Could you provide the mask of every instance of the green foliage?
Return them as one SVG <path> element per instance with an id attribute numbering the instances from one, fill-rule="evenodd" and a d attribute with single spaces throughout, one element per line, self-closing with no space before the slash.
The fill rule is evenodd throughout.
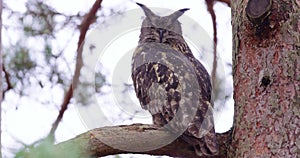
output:
<path id="1" fill-rule="evenodd" d="M 53 156 L 51 150 L 53 147 L 52 142 L 48 140 L 45 140 L 35 147 L 33 146 L 26 147 L 18 152 L 17 154 L 16 152 L 15 158 L 45 158 L 49 158 Z"/>
<path id="2" fill-rule="evenodd" d="M 51 57 L 53 57 L 52 54 L 52 47 L 48 44 L 46 44 L 44 50 L 45 48 L 45 55 L 46 61 L 50 61 Z"/>
<path id="3" fill-rule="evenodd" d="M 16 47 L 14 51 L 16 52 L 13 52 L 13 56 L 12 56 L 10 61 L 9 66 L 10 69 L 15 71 L 17 75 L 18 71 L 22 71 L 29 70 L 35 67 L 36 64 L 35 63 L 33 60 L 31 60 L 29 52 L 30 50 L 28 48 L 21 46 L 16 46 Z"/>
<path id="4" fill-rule="evenodd" d="M 58 150 L 55 150 L 55 147 L 50 139 L 46 139 L 42 141 L 36 146 L 32 146 L 26 147 L 18 152 L 17 154 L 16 152 L 15 158 L 65 158 L 67 157 L 74 158 L 78 157 L 78 152 L 75 147 L 75 149 L 71 149 L 67 151 L 64 151 L 58 152 Z"/>
<path id="5" fill-rule="evenodd" d="M 64 65 L 70 65 L 75 63 L 73 59 L 67 59 L 64 50 L 65 48 L 57 47 L 58 43 L 66 42 L 56 37 L 59 32 L 63 32 L 63 28 L 68 25 L 73 27 L 68 27 L 68 31 L 77 32 L 76 26 L 73 21 L 80 19 L 77 15 L 73 16 L 68 16 L 58 12 L 44 1 L 38 0 L 29 0 L 25 3 L 26 8 L 25 12 L 14 11 L 8 7 L 10 5 L 5 5 L 4 12 L 8 14 L 9 19 L 3 23 L 4 27 L 3 32 L 10 36 L 3 41 L 7 44 L 2 45 L 4 50 L 3 53 L 4 65 L 7 72 L 5 76 L 10 84 L 10 88 L 20 95 L 23 95 L 26 89 L 36 86 L 42 87 L 49 83 L 53 86 L 59 84 L 66 86 L 71 83 L 72 76 L 70 70 L 72 66 L 68 67 Z M 62 22 L 57 20 L 58 15 L 68 20 Z M 76 54 L 76 42 L 74 45 L 74 57 Z M 71 34 L 69 38 L 73 38 Z M 67 48 L 69 44 L 65 44 Z M 8 85 L 8 83 L 4 83 L 4 85 Z M 18 85 L 17 89 L 14 88 Z"/>
<path id="6" fill-rule="evenodd" d="M 20 17 L 20 21 L 23 25 L 23 29 L 25 34 L 28 36 L 32 36 L 41 35 L 45 36 L 49 35 L 53 35 L 55 26 L 56 26 L 56 23 L 54 19 L 55 15 L 61 15 L 52 8 L 41 1 L 33 0 L 29 0 L 26 4 L 27 9 L 24 15 L 25 16 Z"/>

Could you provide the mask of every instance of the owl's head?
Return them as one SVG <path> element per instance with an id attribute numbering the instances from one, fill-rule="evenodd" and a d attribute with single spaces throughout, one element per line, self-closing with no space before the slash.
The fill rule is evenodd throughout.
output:
<path id="1" fill-rule="evenodd" d="M 142 27 L 142 35 L 143 33 L 143 29 L 149 30 L 147 32 L 152 34 L 153 35 L 157 35 L 158 38 L 159 36 L 159 41 L 162 42 L 163 38 L 167 35 L 173 34 L 182 35 L 182 32 L 180 23 L 178 20 L 178 18 L 186 11 L 190 9 L 184 8 L 186 9 L 181 9 L 167 16 L 163 16 L 163 17 L 157 15 L 152 12 L 149 8 L 142 4 L 138 3 L 137 3 L 143 10 L 145 14 L 146 18 L 143 20 Z"/>

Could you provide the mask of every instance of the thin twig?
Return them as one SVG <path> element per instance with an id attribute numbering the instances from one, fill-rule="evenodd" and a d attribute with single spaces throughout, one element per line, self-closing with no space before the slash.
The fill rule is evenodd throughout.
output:
<path id="1" fill-rule="evenodd" d="M 229 0 L 215 0 L 217 1 L 225 3 L 229 6 L 227 7 L 231 7 L 231 1 Z"/>
<path id="2" fill-rule="evenodd" d="M 214 4 L 214 0 L 206 0 L 207 8 L 207 9 L 211 16 L 213 25 L 213 55 L 214 56 L 213 59 L 213 66 L 211 75 L 213 88 L 215 89 L 216 79 L 217 63 L 217 30 L 216 15 L 213 8 Z"/>
<path id="3" fill-rule="evenodd" d="M 13 88 L 12 84 L 10 80 L 10 75 L 6 69 L 6 68 L 3 62 L 2 63 L 2 70 L 4 73 L 5 79 L 7 86 L 7 88 L 3 91 L 2 95 L 3 99 L 5 97 L 5 93 L 11 89 Z"/>

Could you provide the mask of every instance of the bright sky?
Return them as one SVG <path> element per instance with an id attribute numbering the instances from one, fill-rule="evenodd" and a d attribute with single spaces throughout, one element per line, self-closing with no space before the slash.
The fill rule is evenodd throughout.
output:
<path id="1" fill-rule="evenodd" d="M 59 107 L 55 107 L 40 105 L 40 101 L 49 97 L 53 98 L 55 105 L 61 105 L 63 94 L 61 87 L 46 87 L 39 90 L 44 95 L 36 94 L 37 96 L 17 98 L 11 91 L 6 94 L 6 100 L 3 104 L 4 113 L 2 119 L 3 125 L 2 141 L 4 153 L 8 157 L 13 156 L 8 153 L 9 148 L 17 146 L 14 138 L 28 144 L 29 144 L 47 135 L 51 127 L 52 122 L 55 120 Z M 190 0 L 183 3 L 182 0 L 154 0 L 150 1 L 142 0 L 136 1 L 145 4 L 149 7 L 153 7 L 168 8 L 174 10 L 185 8 L 190 8 L 186 15 L 199 23 L 211 37 L 213 33 L 210 15 L 207 12 L 203 1 L 197 0 Z M 218 31 L 218 49 L 224 65 L 229 62 L 231 63 L 231 39 L 230 8 L 217 2 L 215 9 L 217 15 Z M 70 104 L 69 108 L 66 113 L 56 132 L 56 137 L 59 142 L 65 140 L 69 139 L 87 130 L 81 120 L 75 105 Z M 69 14 L 76 14 L 80 11 L 86 12 L 92 5 L 95 0 L 47 0 L 47 3 L 51 4 L 57 11 Z M 233 100 L 229 100 L 216 124 L 216 132 L 222 132 L 226 131 L 232 126 L 233 108 Z M 138 37 L 138 32 L 132 31 L 111 42 L 111 47 L 106 48 L 109 51 L 119 51 L 113 49 L 131 49 L 136 46 L 134 40 L 127 41 L 132 37 Z M 115 1 L 104 0 L 102 4 L 103 8 L 115 6 L 120 6 L 129 10 L 139 8 L 131 0 L 113 0 Z M 22 12 L 26 9 L 20 1 L 7 1 L 8 6 L 12 9 Z M 117 58 L 113 57 L 108 57 L 100 64 L 110 73 L 110 69 Z M 232 79 L 230 75 L 231 69 L 225 67 L 225 73 L 226 77 L 225 81 L 227 90 L 232 91 Z M 115 120 L 117 124 L 139 122 L 145 122 L 145 119 L 137 118 L 138 119 L 118 121 Z M 69 47 L 76 48 L 77 40 L 75 36 L 74 43 Z M 110 104 L 113 99 L 107 101 L 101 102 L 104 104 Z M 126 45 L 120 45 L 125 41 Z M 14 108 L 18 105 L 18 111 Z M 104 97 L 111 98 L 112 96 L 106 96 Z M 72 58 L 75 54 L 70 54 Z M 32 92 L 37 91 L 34 88 Z M 131 98 L 135 96 L 130 94 Z M 66 32 L 64 35 L 69 36 Z M 113 120 L 117 118 L 113 117 Z"/>

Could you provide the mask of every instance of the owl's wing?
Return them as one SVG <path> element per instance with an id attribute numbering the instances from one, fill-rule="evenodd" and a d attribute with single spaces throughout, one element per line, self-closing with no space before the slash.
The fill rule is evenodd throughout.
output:
<path id="1" fill-rule="evenodd" d="M 190 58 L 190 60 L 193 64 L 196 70 L 197 78 L 201 94 L 199 95 L 201 96 L 196 114 L 193 120 L 190 124 L 185 132 L 182 136 L 185 140 L 191 144 L 199 144 L 200 148 L 196 147 L 196 151 L 202 151 L 196 154 L 203 153 L 206 155 L 214 155 L 218 154 L 218 148 L 214 126 L 213 107 L 213 103 L 212 88 L 210 79 L 209 75 L 203 65 L 199 61 L 194 58 Z"/>
<path id="2" fill-rule="evenodd" d="M 158 48 L 148 43 L 142 47 L 137 49 L 133 57 L 132 70 L 132 77 L 136 94 L 141 104 L 142 108 L 148 110 L 152 115 L 154 124 L 161 126 L 168 124 L 172 133 L 184 131 L 182 137 L 189 143 L 195 145 L 199 145 L 201 152 L 207 155 L 216 153 L 218 149 L 216 144 L 213 123 L 212 107 L 210 104 L 211 92 L 211 88 L 209 76 L 204 67 L 198 62 L 190 62 L 195 59 L 190 60 L 185 57 L 180 56 L 180 52 L 168 47 L 162 46 Z M 148 60 L 153 58 L 156 60 Z"/>
<path id="3" fill-rule="evenodd" d="M 168 122 L 172 119 L 178 107 L 178 103 L 180 99 L 180 92 L 177 91 L 179 83 L 177 76 L 166 66 L 159 63 L 146 63 L 133 70 L 132 77 L 136 94 L 141 104 L 142 108 L 149 111 L 153 117 L 154 124 L 162 126 Z"/>
<path id="4" fill-rule="evenodd" d="M 218 154 L 218 150 L 219 151 L 214 127 L 213 110 L 211 104 L 207 101 L 202 103 L 202 104 L 197 111 L 197 113 L 194 119 L 190 124 L 187 129 L 182 136 L 183 139 L 190 144 L 192 144 L 196 145 L 195 148 L 196 151 L 199 156 L 206 155 L 206 156 L 210 155 L 214 155 Z"/>

